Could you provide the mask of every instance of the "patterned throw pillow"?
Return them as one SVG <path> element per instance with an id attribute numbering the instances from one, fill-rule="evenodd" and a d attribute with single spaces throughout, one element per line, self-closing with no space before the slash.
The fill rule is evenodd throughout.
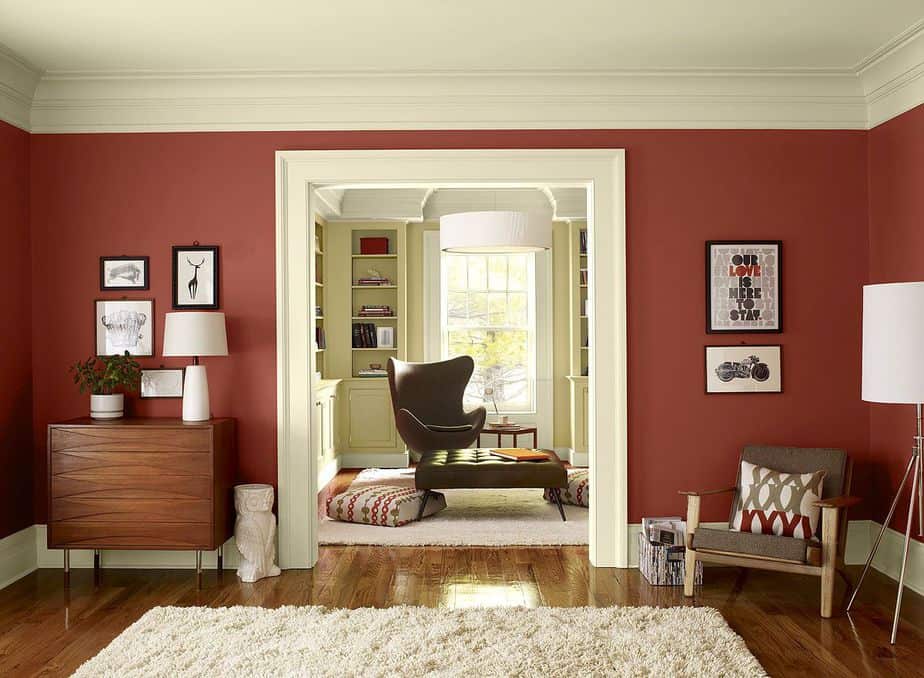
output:
<path id="1" fill-rule="evenodd" d="M 564 503 L 578 506 L 589 507 L 590 497 L 589 474 L 589 469 L 583 468 L 576 469 L 568 469 L 568 487 L 562 489 L 562 502 Z M 554 501 L 549 490 L 545 489 L 543 495 L 544 499 L 550 502 Z"/>
<path id="2" fill-rule="evenodd" d="M 739 531 L 808 539 L 813 538 L 819 524 L 820 508 L 813 504 L 820 499 L 825 471 L 803 474 L 791 474 L 760 467 L 742 460 L 738 509 L 732 522 L 732 528 Z"/>
<path id="3" fill-rule="evenodd" d="M 328 498 L 326 505 L 327 516 L 334 520 L 382 526 L 399 527 L 416 520 L 424 492 L 411 487 L 380 485 L 371 485 L 357 488 L 348 488 L 345 492 Z M 438 492 L 432 492 L 424 512 L 424 517 L 432 515 L 446 508 L 445 496 Z"/>

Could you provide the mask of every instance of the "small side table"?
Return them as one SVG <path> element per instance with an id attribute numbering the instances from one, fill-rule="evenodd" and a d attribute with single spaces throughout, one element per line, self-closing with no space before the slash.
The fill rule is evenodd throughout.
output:
<path id="1" fill-rule="evenodd" d="M 497 435 L 497 446 L 502 447 L 502 435 L 511 435 L 513 439 L 513 447 L 518 448 L 518 436 L 531 434 L 533 439 L 532 449 L 537 449 L 537 428 L 528 426 L 507 427 L 497 428 L 487 424 L 479 434 L 478 439 L 478 447 L 481 448 L 481 438 L 482 434 Z"/>

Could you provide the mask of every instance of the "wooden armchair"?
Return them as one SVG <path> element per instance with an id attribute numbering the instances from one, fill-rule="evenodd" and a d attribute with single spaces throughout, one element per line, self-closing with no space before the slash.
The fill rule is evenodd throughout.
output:
<path id="1" fill-rule="evenodd" d="M 832 616 L 834 577 L 836 571 L 850 584 L 844 569 L 843 557 L 846 544 L 846 520 L 847 508 L 859 502 L 858 498 L 849 496 L 852 466 L 845 452 L 837 449 L 758 446 L 746 446 L 739 459 L 756 465 L 788 473 L 809 473 L 824 469 L 826 473 L 822 488 L 822 499 L 816 503 L 821 509 L 821 520 L 816 535 L 821 541 L 700 527 L 700 503 L 703 496 L 725 493 L 734 493 L 729 522 L 730 528 L 738 508 L 740 479 L 740 460 L 736 486 L 715 490 L 679 492 L 687 497 L 687 526 L 684 595 L 693 596 L 696 561 L 817 576 L 821 578 L 821 616 L 826 619 Z"/>

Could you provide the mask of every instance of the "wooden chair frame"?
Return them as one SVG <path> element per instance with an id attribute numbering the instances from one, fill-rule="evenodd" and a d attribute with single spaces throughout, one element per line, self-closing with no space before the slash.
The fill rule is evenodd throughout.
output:
<path id="1" fill-rule="evenodd" d="M 681 491 L 687 498 L 687 508 L 684 595 L 691 598 L 694 594 L 694 578 L 696 561 L 724 565 L 817 576 L 821 578 L 821 617 L 829 619 L 832 615 L 835 572 L 840 574 L 850 587 L 851 583 L 844 568 L 844 552 L 846 545 L 847 508 L 861 502 L 860 498 L 849 496 L 852 476 L 852 462 L 848 457 L 842 496 L 818 500 L 815 504 L 821 508 L 822 533 L 820 545 L 816 546 L 810 543 L 806 562 L 793 561 L 771 557 L 693 548 L 693 536 L 700 523 L 701 497 L 725 493 L 735 493 L 740 488 L 734 487 L 701 491 Z"/>

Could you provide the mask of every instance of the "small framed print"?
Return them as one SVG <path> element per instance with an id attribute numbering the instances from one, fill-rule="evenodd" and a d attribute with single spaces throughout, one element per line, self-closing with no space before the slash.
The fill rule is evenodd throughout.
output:
<path id="1" fill-rule="evenodd" d="M 376 337 L 377 341 L 376 343 L 378 348 L 395 348 L 395 328 L 387 326 L 380 326 L 376 328 Z"/>
<path id="2" fill-rule="evenodd" d="M 720 393 L 782 393 L 782 363 L 781 359 L 782 347 L 777 345 L 765 346 L 705 346 L 705 390 L 707 394 Z"/>
<path id="3" fill-rule="evenodd" d="M 141 388 L 140 397 L 145 399 L 150 398 L 179 398 L 183 396 L 184 368 L 159 368 L 157 369 L 143 369 L 141 373 Z"/>
<path id="4" fill-rule="evenodd" d="M 706 241 L 706 333 L 782 333 L 782 241 Z"/>
<path id="5" fill-rule="evenodd" d="M 146 357 L 153 355 L 154 317 L 154 299 L 146 300 L 95 300 L 95 330 L 96 352 L 97 356 L 123 355 L 126 351 L 132 356 Z"/>
<path id="6" fill-rule="evenodd" d="M 149 256 L 127 256 L 100 256 L 100 291 L 145 290 L 149 290 Z"/>
<path id="7" fill-rule="evenodd" d="M 172 272 L 173 309 L 219 309 L 219 246 L 202 246 L 195 244 L 190 246 L 173 246 Z"/>

